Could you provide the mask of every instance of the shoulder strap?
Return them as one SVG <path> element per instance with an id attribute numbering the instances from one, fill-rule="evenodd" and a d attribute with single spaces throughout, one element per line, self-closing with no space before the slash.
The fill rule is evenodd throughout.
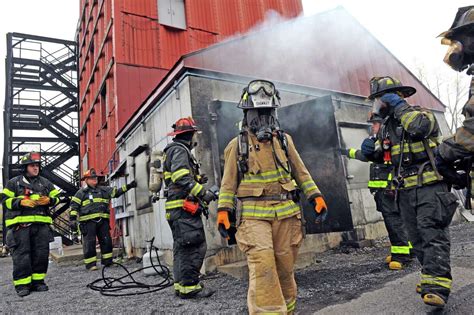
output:
<path id="1" fill-rule="evenodd" d="M 249 152 L 249 148 L 248 133 L 246 130 L 242 130 L 239 134 L 238 137 L 237 158 L 238 176 L 239 176 L 238 180 L 239 184 L 241 180 L 242 179 L 244 174 L 248 172 L 249 168 L 248 166 Z"/>

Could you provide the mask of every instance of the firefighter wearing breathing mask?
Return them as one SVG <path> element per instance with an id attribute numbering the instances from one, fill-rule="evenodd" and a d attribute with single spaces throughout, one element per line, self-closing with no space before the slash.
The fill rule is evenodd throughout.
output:
<path id="1" fill-rule="evenodd" d="M 208 180 L 206 176 L 199 173 L 199 164 L 193 155 L 191 151 L 195 145 L 194 139 L 198 128 L 192 117 L 179 119 L 173 126 L 174 131 L 167 135 L 174 137 L 172 142 L 164 149 L 165 155 L 163 168 L 166 187 L 165 194 L 167 200 L 165 204 L 167 219 L 172 231 L 173 241 L 173 266 L 175 294 L 183 299 L 210 297 L 216 291 L 211 288 L 203 286 L 199 280 L 200 272 L 205 256 L 207 247 L 201 215 L 209 203 L 217 198 L 216 194 L 209 190 L 204 189 L 203 184 L 206 184 Z"/>
<path id="2" fill-rule="evenodd" d="M 275 109 L 280 106 L 278 93 L 273 83 L 262 80 L 254 80 L 244 90 L 238 107 L 245 111 L 240 134 L 229 143 L 224 152 L 225 164 L 218 204 L 218 230 L 224 238 L 228 238 L 227 231 L 230 227 L 229 213 L 235 210 L 237 199 L 241 205 L 241 220 L 237 230 L 236 238 L 239 248 L 246 254 L 249 270 L 248 308 L 250 314 L 261 313 L 293 313 L 295 309 L 297 289 L 293 271 L 298 251 L 303 239 L 301 227 L 301 210 L 297 201 L 297 190 L 301 189 L 307 199 L 312 203 L 317 214 L 317 220 L 322 221 L 327 217 L 327 207 L 322 195 L 300 157 L 290 136 L 280 130 Z"/>
<path id="3" fill-rule="evenodd" d="M 377 211 L 381 212 L 391 245 L 391 250 L 390 254 L 385 260 L 390 270 L 400 270 L 411 261 L 410 252 L 411 245 L 408 240 L 399 209 L 395 201 L 395 192 L 392 185 L 393 167 L 391 161 L 385 161 L 382 163 L 369 163 L 370 167 L 368 186 L 369 190 L 373 194 Z M 376 138 L 381 125 L 384 120 L 378 116 L 371 113 L 367 122 L 372 123 L 371 132 L 371 138 Z M 354 148 L 349 149 L 341 149 L 341 154 L 346 156 L 350 159 L 356 159 L 363 162 L 369 161 L 360 151 Z"/>
<path id="4" fill-rule="evenodd" d="M 472 163 L 472 157 L 474 150 L 474 78 L 472 78 L 470 88 L 469 99 L 463 108 L 462 113 L 465 117 L 462 127 L 459 128 L 453 136 L 447 139 L 440 145 L 436 159 L 439 170 L 447 182 L 453 185 L 456 189 L 468 188 L 466 202 L 466 207 L 471 209 L 471 199 L 474 185 L 472 183 L 473 178 Z M 467 69 L 466 74 L 470 75 L 474 74 L 474 66 L 472 65 L 474 61 L 474 6 L 458 8 L 458 12 L 450 29 L 440 35 L 442 38 L 442 44 L 450 45 L 444 60 L 453 70 L 461 72 Z M 458 173 L 458 170 L 463 171 Z"/>
<path id="5" fill-rule="evenodd" d="M 49 226 L 53 221 L 50 214 L 50 208 L 59 203 L 59 192 L 50 181 L 39 175 L 41 170 L 41 157 L 39 152 L 30 152 L 20 159 L 20 164 L 23 168 L 23 174 L 9 180 L 2 192 L 2 203 L 5 210 L 7 231 L 6 242 L 12 253 L 13 265 L 13 281 L 17 294 L 21 297 L 28 296 L 32 291 L 41 292 L 48 291 L 48 286 L 44 283 L 48 268 L 49 244 L 51 236 L 51 231 Z"/>
<path id="6" fill-rule="evenodd" d="M 419 107 L 410 106 L 404 99 L 416 93 L 414 87 L 404 86 L 394 77 L 375 77 L 370 80 L 370 94 L 369 99 L 374 100 L 373 112 L 385 119 L 375 141 L 369 138 L 364 141 L 361 148 L 364 155 L 375 162 L 391 162 L 394 167 L 394 184 L 397 191 L 397 201 L 408 236 L 413 245 L 413 250 L 422 267 L 421 282 L 416 286 L 416 290 L 421 296 L 425 304 L 441 307 L 447 303 L 452 281 L 450 263 L 450 241 L 448 228 L 457 206 L 456 197 L 451 193 L 436 168 L 434 153 L 437 147 L 439 132 L 439 128 L 433 113 Z"/>

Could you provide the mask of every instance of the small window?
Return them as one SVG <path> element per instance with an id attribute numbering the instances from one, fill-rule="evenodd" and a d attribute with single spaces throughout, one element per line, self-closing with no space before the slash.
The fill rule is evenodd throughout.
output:
<path id="1" fill-rule="evenodd" d="M 180 29 L 186 30 L 186 26 L 185 5 L 184 0 L 158 0 L 158 21 L 160 24 Z"/>

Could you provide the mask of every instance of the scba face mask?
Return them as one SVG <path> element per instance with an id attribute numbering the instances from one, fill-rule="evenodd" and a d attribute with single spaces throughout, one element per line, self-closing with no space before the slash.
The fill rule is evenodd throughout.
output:
<path id="1" fill-rule="evenodd" d="M 277 120 L 275 116 L 275 109 L 261 109 L 259 110 L 249 110 L 246 114 L 247 124 L 249 128 L 256 136 L 258 141 L 263 142 L 271 140 L 275 129 L 277 124 Z"/>
<path id="2" fill-rule="evenodd" d="M 380 97 L 378 97 L 374 99 L 372 111 L 374 115 L 376 115 L 382 118 L 384 118 L 388 116 L 390 112 L 390 107 L 385 103 L 380 100 Z"/>

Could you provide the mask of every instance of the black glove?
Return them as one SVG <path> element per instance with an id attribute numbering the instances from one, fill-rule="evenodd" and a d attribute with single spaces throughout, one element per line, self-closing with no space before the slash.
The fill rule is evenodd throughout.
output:
<path id="1" fill-rule="evenodd" d="M 344 156 L 348 156 L 349 154 L 349 149 L 345 148 L 341 148 L 337 149 L 337 150 L 340 154 Z"/>
<path id="2" fill-rule="evenodd" d="M 134 180 L 128 184 L 127 184 L 126 188 L 127 186 L 127 190 L 134 188 L 138 187 L 137 186 L 137 184 L 135 180 Z"/>
<path id="3" fill-rule="evenodd" d="M 204 174 L 203 174 L 199 176 L 199 183 L 202 184 L 206 184 L 208 181 L 208 177 Z"/>
<path id="4" fill-rule="evenodd" d="M 70 219 L 69 224 L 70 229 L 74 232 L 78 231 L 77 230 L 77 220 L 75 219 Z"/>
<path id="5" fill-rule="evenodd" d="M 212 192 L 208 190 L 207 190 L 202 198 L 201 198 L 204 203 L 208 204 L 213 201 L 217 199 L 217 196 Z"/>

